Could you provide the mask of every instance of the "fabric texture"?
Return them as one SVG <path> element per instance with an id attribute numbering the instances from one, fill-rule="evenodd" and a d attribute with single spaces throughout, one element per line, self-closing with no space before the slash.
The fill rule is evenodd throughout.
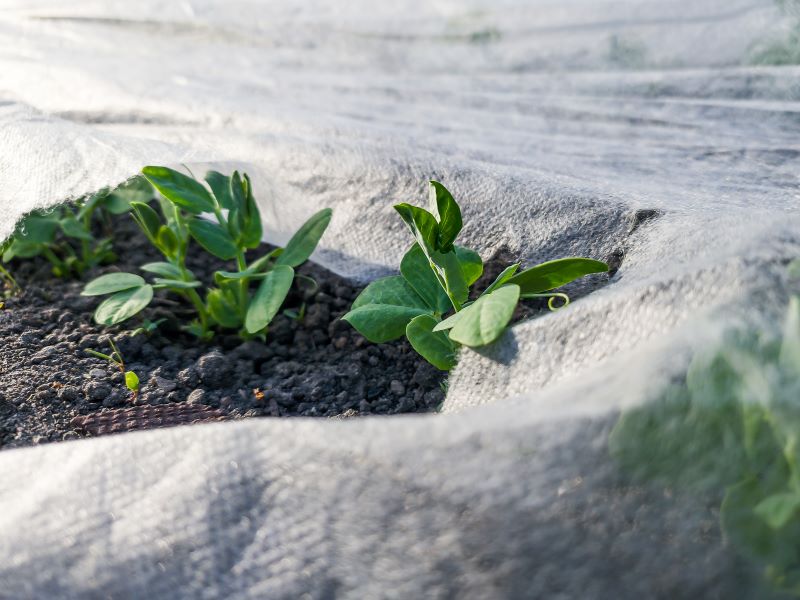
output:
<path id="1" fill-rule="evenodd" d="M 490 349 L 462 352 L 441 414 L 343 421 L 263 419 L 129 434 L 0 453 L 0 596 L 11 598 L 701 598 L 765 597 L 758 575 L 720 536 L 714 499 L 629 483 L 609 456 L 606 436 L 622 410 L 648 402 L 685 369 L 691 351 L 732 322 L 776 322 L 790 293 L 784 265 L 800 254 L 798 199 L 800 67 L 773 64 L 786 54 L 796 20 L 791 3 L 766 0 L 540 0 L 395 2 L 99 1 L 0 0 L 0 238 L 8 236 L 23 213 L 122 182 L 148 163 L 248 171 L 264 214 L 266 240 L 280 243 L 313 211 L 330 205 L 335 215 L 314 259 L 344 275 L 363 281 L 396 270 L 409 236 L 390 206 L 397 201 L 422 202 L 427 179 L 441 180 L 463 205 L 465 225 L 461 240 L 487 258 L 502 250 L 526 264 L 570 255 L 623 258 L 609 284 L 558 312 L 517 325 Z"/>

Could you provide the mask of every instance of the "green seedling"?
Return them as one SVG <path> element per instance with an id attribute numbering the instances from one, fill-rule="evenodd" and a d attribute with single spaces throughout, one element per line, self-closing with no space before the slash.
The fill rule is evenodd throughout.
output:
<path id="1" fill-rule="evenodd" d="M 415 242 L 403 257 L 400 267 L 401 275 L 382 278 L 370 284 L 355 300 L 350 311 L 343 317 L 371 342 L 380 343 L 406 336 L 416 351 L 437 368 L 447 371 L 453 367 L 459 346 L 478 347 L 494 342 L 505 330 L 520 299 L 546 297 L 551 311 L 556 309 L 555 301 L 560 298 L 565 306 L 569 299 L 565 294 L 553 290 L 588 274 L 608 271 L 607 263 L 585 258 L 564 258 L 548 262 L 520 271 L 519 264 L 509 265 L 475 301 L 469 301 L 470 289 L 483 273 L 483 263 L 476 251 L 454 244 L 462 228 L 461 209 L 450 193 L 441 183 L 430 181 L 430 211 L 407 204 L 399 204 L 394 207 L 413 235 Z"/>
<path id="2" fill-rule="evenodd" d="M 768 584 L 774 588 L 800 598 L 800 390 L 800 298 L 791 299 L 781 337 L 760 331 L 740 330 L 728 332 L 718 346 L 695 355 L 682 382 L 673 384 L 645 405 L 624 412 L 609 437 L 608 447 L 619 466 L 635 480 L 649 482 L 697 497 L 721 497 L 720 522 L 726 541 L 761 569 Z"/>
<path id="3" fill-rule="evenodd" d="M 141 325 L 134 330 L 130 334 L 131 336 L 135 336 L 141 334 L 148 336 L 152 335 L 158 328 L 166 319 L 162 318 L 155 321 L 152 321 L 148 319 L 143 319 Z"/>
<path id="4" fill-rule="evenodd" d="M 145 197 L 149 199 L 153 193 L 152 188 L 144 178 L 135 178 L 112 190 L 105 189 L 95 194 L 81 198 L 71 205 L 64 205 L 50 209 L 32 211 L 21 220 L 14 233 L 2 249 L 2 263 L 8 263 L 14 259 L 27 259 L 42 255 L 51 265 L 52 273 L 59 277 L 79 277 L 91 267 L 116 261 L 111 237 L 96 238 L 93 231 L 97 222 L 107 222 L 110 215 L 122 214 L 129 210 L 131 201 Z"/>
<path id="5" fill-rule="evenodd" d="M 108 361 L 118 367 L 123 374 L 126 386 L 132 393 L 134 399 L 138 396 L 140 381 L 136 373 L 125 368 L 125 363 L 119 350 L 113 340 L 109 338 L 109 343 L 112 349 L 112 354 L 105 354 L 88 348 L 86 352 L 91 355 Z"/>
<path id="6" fill-rule="evenodd" d="M 156 290 L 163 289 L 177 294 L 191 304 L 198 317 L 184 328 L 201 339 L 210 339 L 217 328 L 238 330 L 242 339 L 265 335 L 268 326 L 281 307 L 295 279 L 295 269 L 310 257 L 329 223 L 333 212 L 326 208 L 315 214 L 297 231 L 284 248 L 277 248 L 248 263 L 246 253 L 260 246 L 262 237 L 262 220 L 248 176 L 234 172 L 230 177 L 212 170 L 205 175 L 207 186 L 193 178 L 165 167 L 147 166 L 141 172 L 160 193 L 159 212 L 144 202 L 131 202 L 131 214 L 149 240 L 164 257 L 164 261 L 142 265 L 141 270 L 155 276 L 151 283 L 133 273 L 112 273 L 93 280 L 84 289 L 83 296 L 109 295 L 95 310 L 95 319 L 99 324 L 114 325 L 129 319 L 149 305 Z M 187 253 L 194 250 L 193 242 L 215 257 L 235 263 L 234 270 L 219 270 L 213 274 L 214 286 L 206 287 L 186 266 Z M 254 293 L 250 284 L 257 284 Z M 214 219 L 202 218 L 203 213 Z"/>

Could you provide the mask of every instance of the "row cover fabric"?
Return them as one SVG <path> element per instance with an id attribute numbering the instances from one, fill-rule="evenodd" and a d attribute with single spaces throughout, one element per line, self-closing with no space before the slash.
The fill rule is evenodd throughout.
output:
<path id="1" fill-rule="evenodd" d="M 0 0 L 0 239 L 9 235 L 21 214 L 124 181 L 148 163 L 248 171 L 264 213 L 266 239 L 279 243 L 314 210 L 330 205 L 335 215 L 314 259 L 362 282 L 396 269 L 410 238 L 390 206 L 397 201 L 421 202 L 428 178 L 442 181 L 463 205 L 466 225 L 461 240 L 487 258 L 500 251 L 529 264 L 566 255 L 625 258 L 608 285 L 559 312 L 517 325 L 489 350 L 463 352 L 450 381 L 443 414 L 344 421 L 264 420 L 175 428 L 0 453 L 0 596 L 12 598 L 224 598 L 533 597 L 547 598 L 758 597 L 758 575 L 722 538 L 709 499 L 627 482 L 608 454 L 607 435 L 621 410 L 647 402 L 685 369 L 691 349 L 738 319 L 776 321 L 789 294 L 784 264 L 800 254 L 798 199 L 800 68 L 758 64 L 792 37 L 793 3 L 764 0 L 578 0 L 273 2 L 189 0 L 182 2 Z"/>

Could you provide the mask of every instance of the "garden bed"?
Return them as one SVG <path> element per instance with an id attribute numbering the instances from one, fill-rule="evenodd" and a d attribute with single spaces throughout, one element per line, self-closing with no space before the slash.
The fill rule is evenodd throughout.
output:
<path id="1" fill-rule="evenodd" d="M 444 399 L 443 383 L 445 375 L 420 358 L 406 341 L 372 345 L 341 319 L 361 288 L 316 264 L 308 263 L 297 271 L 317 281 L 316 291 L 306 280 L 297 279 L 285 307 L 303 315 L 279 314 L 270 326 L 266 341 L 243 341 L 231 334 L 218 335 L 210 342 L 201 342 L 177 328 L 184 306 L 162 293 L 145 313 L 150 320 L 166 319 L 153 334 L 132 334 L 136 321 L 115 328 L 98 327 L 91 318 L 99 299 L 80 296 L 85 281 L 104 272 L 125 271 L 137 272 L 137 265 L 160 258 L 130 220 L 122 218 L 115 223 L 119 263 L 88 272 L 82 281 L 66 281 L 50 276 L 50 265 L 39 258 L 12 265 L 22 291 L 6 300 L 0 318 L 0 449 L 115 432 L 199 421 L 262 417 L 308 416 L 334 417 L 435 411 Z M 110 353 L 109 336 L 116 342 L 128 368 L 138 374 L 142 387 L 137 397 L 127 390 L 120 369 L 87 353 L 86 349 Z M 199 253 L 189 262 L 193 272 L 207 276 L 222 264 L 208 254 Z"/>

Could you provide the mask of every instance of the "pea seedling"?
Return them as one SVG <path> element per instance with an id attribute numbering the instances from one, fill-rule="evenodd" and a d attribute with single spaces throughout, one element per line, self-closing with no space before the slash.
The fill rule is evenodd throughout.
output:
<path id="1" fill-rule="evenodd" d="M 152 197 L 152 187 L 142 178 L 134 178 L 112 191 L 105 189 L 97 193 L 80 199 L 72 205 L 65 205 L 45 210 L 35 210 L 23 218 L 1 253 L 3 263 L 8 263 L 15 258 L 26 259 L 42 255 L 51 265 L 52 273 L 58 277 L 80 276 L 93 266 L 112 262 L 117 259 L 113 252 L 111 237 L 96 239 L 93 233 L 93 225 L 96 220 L 108 220 L 108 214 L 122 214 L 128 211 L 131 200 Z"/>
<path id="2" fill-rule="evenodd" d="M 131 202 L 132 215 L 148 239 L 164 257 L 165 261 L 145 264 L 140 269 L 157 277 L 149 284 L 141 276 L 130 273 L 113 273 L 99 277 L 85 286 L 83 296 L 110 295 L 95 311 L 95 319 L 99 324 L 114 325 L 129 319 L 150 304 L 155 290 L 165 289 L 183 297 L 193 306 L 198 318 L 186 326 L 186 330 L 203 339 L 212 338 L 214 328 L 237 329 L 242 338 L 265 335 L 268 326 L 281 307 L 295 279 L 294 269 L 306 261 L 314 251 L 332 216 L 331 209 L 323 209 L 315 214 L 297 231 L 284 248 L 277 248 L 248 263 L 245 253 L 260 246 L 262 235 L 262 221 L 249 178 L 235 171 L 230 177 L 212 170 L 206 174 L 207 187 L 195 179 L 165 167 L 147 166 L 141 172 L 160 193 L 160 214 L 147 203 Z M 198 290 L 204 285 L 185 265 L 192 240 L 207 252 L 220 259 L 235 261 L 236 271 L 219 270 L 214 273 L 215 286 L 207 288 L 203 299 Z M 250 292 L 250 282 L 260 282 L 254 293 Z M 200 217 L 204 213 L 215 216 L 213 221 Z"/>
<path id="3" fill-rule="evenodd" d="M 108 361 L 118 367 L 123 374 L 126 386 L 132 393 L 134 399 L 138 396 L 140 381 L 136 373 L 125 368 L 125 364 L 121 354 L 113 340 L 109 338 L 109 343 L 112 349 L 111 355 L 95 351 L 87 348 L 86 352 L 91 355 Z"/>
<path id="4" fill-rule="evenodd" d="M 402 258 L 399 276 L 391 276 L 374 281 L 356 298 L 350 311 L 343 318 L 370 341 L 377 343 L 386 342 L 405 336 L 417 352 L 439 369 L 448 370 L 454 366 L 458 346 L 477 347 L 492 343 L 502 334 L 510 320 L 519 300 L 524 298 L 547 297 L 550 310 L 556 310 L 554 299 L 560 298 L 565 306 L 569 299 L 565 294 L 551 291 L 588 274 L 608 271 L 607 263 L 587 258 L 564 258 L 544 263 L 519 272 L 520 264 L 509 265 L 474 302 L 468 301 L 470 288 L 483 274 L 483 262 L 475 251 L 454 244 L 462 228 L 461 209 L 450 193 L 441 183 L 431 180 L 429 196 L 431 211 L 404 203 L 393 206 L 414 236 L 415 242 Z"/>
<path id="5" fill-rule="evenodd" d="M 719 345 L 694 355 L 684 381 L 671 384 L 655 399 L 624 412 L 609 436 L 608 449 L 621 468 L 638 483 L 643 480 L 696 498 L 722 496 L 718 519 L 726 542 L 762 569 L 767 583 L 790 596 L 800 596 L 800 459 L 797 442 L 800 418 L 800 299 L 793 297 L 789 303 L 782 337 L 751 328 L 726 332 Z"/>

